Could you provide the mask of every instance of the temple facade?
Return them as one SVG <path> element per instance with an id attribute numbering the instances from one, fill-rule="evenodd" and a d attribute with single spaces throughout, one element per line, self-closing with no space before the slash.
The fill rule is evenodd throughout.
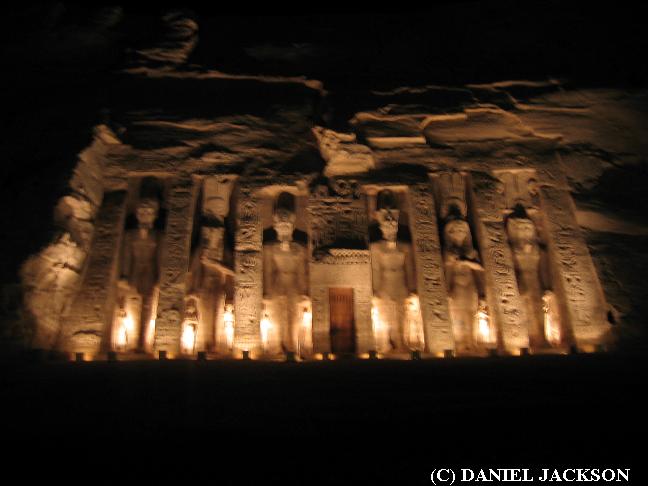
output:
<path id="1" fill-rule="evenodd" d="M 63 351 L 84 359 L 235 358 L 309 360 L 340 356 L 374 356 L 388 358 L 508 355 L 601 351 L 611 340 L 604 293 L 576 219 L 574 205 L 556 153 L 520 162 L 501 157 L 485 161 L 472 158 L 451 161 L 430 157 L 423 151 L 399 165 L 397 151 L 389 150 L 391 162 L 357 152 L 350 170 L 335 170 L 335 161 L 319 173 L 228 172 L 226 165 L 141 159 L 134 161 L 131 149 L 113 141 L 104 132 L 100 192 L 83 259 L 79 259 L 80 277 L 55 322 L 40 318 L 33 346 Z"/>

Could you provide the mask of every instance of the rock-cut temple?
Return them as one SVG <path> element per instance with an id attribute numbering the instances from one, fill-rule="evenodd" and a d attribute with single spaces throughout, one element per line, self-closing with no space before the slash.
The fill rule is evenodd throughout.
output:
<path id="1" fill-rule="evenodd" d="M 371 151 L 331 130 L 315 127 L 313 132 L 327 165 L 316 172 L 228 170 L 228 164 L 210 164 L 208 160 L 138 158 L 106 126 L 99 126 L 93 148 L 82 155 L 71 184 L 83 188 L 84 197 L 65 196 L 56 211 L 67 221 L 67 232 L 24 266 L 37 283 L 25 300 L 35 317 L 34 347 L 56 349 L 85 359 L 236 358 L 309 360 L 345 355 L 371 355 L 385 358 L 508 355 L 597 351 L 608 343 L 611 328 L 601 285 L 579 226 L 559 155 L 550 151 L 524 160 L 500 156 L 484 159 L 468 155 L 451 161 L 437 158 L 424 144 L 404 160 L 398 150 L 374 147 Z M 38 283 L 39 271 L 45 281 L 55 273 L 55 290 Z"/>

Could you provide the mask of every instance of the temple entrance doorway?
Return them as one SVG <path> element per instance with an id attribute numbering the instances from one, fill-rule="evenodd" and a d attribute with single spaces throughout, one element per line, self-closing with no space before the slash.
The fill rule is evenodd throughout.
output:
<path id="1" fill-rule="evenodd" d="M 346 288 L 334 287 L 336 288 L 329 288 L 330 326 L 331 349 L 333 353 L 355 353 L 354 307 L 353 288 Z"/>

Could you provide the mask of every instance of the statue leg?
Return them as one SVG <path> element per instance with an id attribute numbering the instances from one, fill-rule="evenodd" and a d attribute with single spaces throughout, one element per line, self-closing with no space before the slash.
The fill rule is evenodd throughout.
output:
<path id="1" fill-rule="evenodd" d="M 278 352 L 285 351 L 285 344 L 287 340 L 288 330 L 288 300 L 286 296 L 278 296 L 273 301 L 273 319 L 274 327 L 271 331 L 270 336 L 269 349 L 271 349 L 273 353 Z"/>
<path id="2" fill-rule="evenodd" d="M 545 347 L 547 343 L 544 337 L 544 313 L 542 300 L 539 287 L 536 285 L 529 289 L 526 295 L 528 313 L 529 317 L 529 335 L 530 345 L 533 347 L 540 348 Z"/>
<path id="3" fill-rule="evenodd" d="M 390 309 L 389 316 L 389 328 L 390 340 L 394 351 L 401 351 L 403 347 L 402 332 L 402 320 L 403 316 L 398 302 L 394 300 L 390 299 L 388 304 Z"/>
<path id="4" fill-rule="evenodd" d="M 296 324 L 297 316 L 297 301 L 295 297 L 291 295 L 286 297 L 285 302 L 285 319 L 282 328 L 283 331 L 282 336 L 282 345 L 284 352 L 296 352 L 297 348 L 298 328 Z"/>
<path id="5" fill-rule="evenodd" d="M 196 350 L 209 350 L 210 342 L 209 336 L 211 331 L 212 326 L 213 304 L 209 289 L 207 289 L 199 294 L 198 303 L 197 308 L 198 306 L 199 323 L 197 331 L 196 342 Z"/>
<path id="6" fill-rule="evenodd" d="M 128 330 L 126 349 L 128 351 L 134 351 L 137 349 L 142 327 L 141 323 L 142 315 L 143 302 L 140 294 L 134 291 L 128 292 L 126 307 L 128 315 L 132 318 L 132 328 Z"/>
<path id="7" fill-rule="evenodd" d="M 449 301 L 449 308 L 454 339 L 456 343 L 457 351 L 463 351 L 465 346 L 465 340 L 462 315 L 460 311 L 457 307 L 456 299 L 450 296 Z"/>
<path id="8" fill-rule="evenodd" d="M 223 291 L 220 289 L 216 296 L 215 303 L 215 307 L 213 311 L 212 328 L 210 346 L 207 350 L 212 351 L 226 350 L 227 346 L 224 325 L 224 314 L 225 296 Z"/>
<path id="9" fill-rule="evenodd" d="M 137 352 L 146 352 L 147 348 L 147 339 L 150 332 L 149 328 L 150 328 L 152 316 L 153 297 L 150 293 L 142 299 L 142 307 L 140 316 L 139 331 L 137 346 Z"/>

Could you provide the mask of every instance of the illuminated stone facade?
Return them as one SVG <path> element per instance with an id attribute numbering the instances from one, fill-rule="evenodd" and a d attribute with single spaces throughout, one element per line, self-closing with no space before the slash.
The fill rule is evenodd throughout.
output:
<path id="1" fill-rule="evenodd" d="M 86 245 L 81 276 L 74 292 L 68 292 L 58 322 L 41 318 L 34 346 L 52 348 L 93 358 L 148 359 L 160 356 L 224 358 L 247 356 L 257 359 L 314 359 L 342 355 L 406 358 L 415 353 L 424 357 L 510 355 L 597 350 L 610 343 L 610 326 L 603 292 L 575 216 L 573 203 L 555 153 L 521 161 L 503 156 L 484 160 L 467 155 L 463 160 L 443 160 L 421 140 L 401 148 L 406 164 L 399 164 L 399 148 L 378 139 L 347 152 L 341 172 L 335 131 L 313 130 L 320 144 L 326 138 L 323 160 L 333 160 L 322 172 L 246 174 L 228 171 L 224 164 L 138 158 L 131 148 L 114 141 L 106 127 L 98 130 L 98 143 L 103 143 L 102 185 L 93 219 L 93 235 Z M 142 208 L 152 207 L 147 224 Z M 361 157 L 354 174 L 352 158 Z"/>

